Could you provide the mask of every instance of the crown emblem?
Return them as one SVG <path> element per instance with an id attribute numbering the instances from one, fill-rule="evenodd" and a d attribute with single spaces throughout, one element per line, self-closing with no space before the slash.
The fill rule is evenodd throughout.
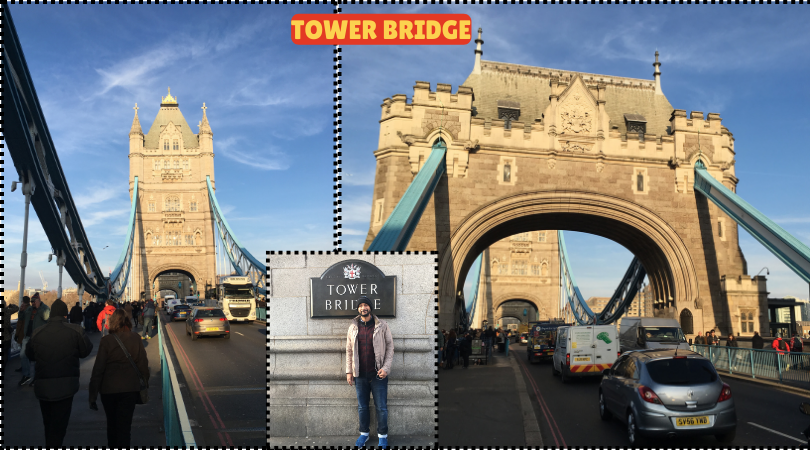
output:
<path id="1" fill-rule="evenodd" d="M 344 277 L 348 279 L 356 279 L 360 278 L 360 269 L 357 265 L 353 264 L 349 264 L 348 266 L 344 267 Z"/>
<path id="2" fill-rule="evenodd" d="M 162 105 L 167 104 L 177 105 L 177 97 L 172 97 L 170 93 L 170 86 L 168 89 L 168 95 L 165 97 L 161 97 L 161 103 Z"/>

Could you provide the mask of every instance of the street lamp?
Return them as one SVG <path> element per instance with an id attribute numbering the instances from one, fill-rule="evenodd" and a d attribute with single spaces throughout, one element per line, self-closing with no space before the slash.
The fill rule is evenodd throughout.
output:
<path id="1" fill-rule="evenodd" d="M 769 269 L 767 267 L 763 267 L 763 269 L 762 269 L 758 272 L 756 276 L 759 276 L 762 272 L 763 270 L 766 271 L 766 275 L 770 276 L 769 275 Z"/>

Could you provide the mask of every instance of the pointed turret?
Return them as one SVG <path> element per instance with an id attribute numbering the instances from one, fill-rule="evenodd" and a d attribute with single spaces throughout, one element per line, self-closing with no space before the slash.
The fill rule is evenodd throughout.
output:
<path id="1" fill-rule="evenodd" d="M 472 74 L 481 74 L 481 57 L 483 53 L 482 49 L 482 45 L 484 42 L 481 38 L 482 34 L 482 30 L 480 27 L 478 30 L 478 37 L 475 41 L 476 43 L 475 58 L 475 62 Z"/>
<path id="2" fill-rule="evenodd" d="M 660 78 L 661 73 L 660 70 L 661 63 L 659 61 L 659 53 L 657 50 L 655 53 L 655 63 L 652 64 L 655 68 L 654 74 L 655 84 L 655 90 L 656 94 L 663 94 L 661 87 Z"/>
<path id="3" fill-rule="evenodd" d="M 136 135 L 143 136 L 143 132 L 139 120 L 138 113 L 138 109 L 137 102 L 134 107 L 135 113 L 130 132 L 130 136 Z"/>
<path id="4" fill-rule="evenodd" d="M 207 118 L 206 112 L 207 108 L 204 102 L 202 108 L 203 112 L 202 120 L 199 125 L 199 134 L 206 134 L 213 135 L 210 125 Z"/>

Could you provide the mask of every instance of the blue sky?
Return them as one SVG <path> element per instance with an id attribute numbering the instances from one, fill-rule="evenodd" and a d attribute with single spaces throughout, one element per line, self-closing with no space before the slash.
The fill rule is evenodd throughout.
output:
<path id="1" fill-rule="evenodd" d="M 810 94 L 805 82 L 810 71 L 810 9 L 800 6 L 744 5 L 405 5 L 343 6 L 344 13 L 373 12 L 465 13 L 471 15 L 473 31 L 483 27 L 483 59 L 652 80 L 654 51 L 660 51 L 663 91 L 674 108 L 719 113 L 736 139 L 738 194 L 803 242 L 810 243 L 810 181 L 807 172 L 810 165 L 810 115 L 807 111 Z M 472 71 L 475 43 L 464 46 L 347 46 L 343 48 L 343 248 L 361 249 L 368 229 L 379 127 L 380 104 L 384 98 L 400 93 L 412 96 L 415 80 L 453 84 L 453 91 Z M 566 241 L 578 283 L 585 297 L 611 295 L 633 256 L 628 251 L 611 241 L 587 234 L 567 232 Z M 744 231 L 740 229 L 740 243 L 752 276 L 765 266 L 770 269 L 768 285 L 772 298 L 792 295 L 807 299 L 809 286 Z"/>
<path id="2" fill-rule="evenodd" d="M 266 250 L 328 250 L 332 248 L 332 135 L 332 46 L 295 46 L 289 39 L 289 20 L 295 13 L 332 13 L 331 5 L 11 5 L 11 11 L 44 114 L 76 204 L 100 266 L 106 273 L 116 262 L 123 247 L 130 204 L 128 189 L 128 135 L 136 102 L 144 132 L 148 131 L 169 85 L 193 131 L 201 118 L 203 101 L 214 135 L 215 167 L 218 201 L 238 239 L 262 262 Z M 22 241 L 24 201 L 20 192 L 5 192 L 5 286 L 16 290 Z M 57 285 L 57 265 L 46 261 L 51 248 L 31 207 L 27 285 L 41 287 L 38 274 L 41 270 L 52 289 Z M 18 177 L 7 154 L 5 187 Z M 74 286 L 66 276 L 65 286 Z"/>

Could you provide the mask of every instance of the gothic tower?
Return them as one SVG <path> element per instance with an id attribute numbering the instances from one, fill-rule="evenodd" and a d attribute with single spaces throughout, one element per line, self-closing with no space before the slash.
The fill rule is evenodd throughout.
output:
<path id="1" fill-rule="evenodd" d="M 139 181 L 139 193 L 133 259 L 133 273 L 136 299 L 141 291 L 145 297 L 153 297 L 159 288 L 155 283 L 160 274 L 179 273 L 189 276 L 194 282 L 194 291 L 204 295 L 206 287 L 214 286 L 216 281 L 216 259 L 214 233 L 206 183 L 206 175 L 214 184 L 213 134 L 209 125 L 204 104 L 198 133 L 194 133 L 181 113 L 177 98 L 169 95 L 162 97 L 159 111 L 148 132 L 144 135 L 139 120 L 137 103 L 135 107 L 135 115 L 129 135 L 130 191 L 132 196 L 135 176 Z"/>

